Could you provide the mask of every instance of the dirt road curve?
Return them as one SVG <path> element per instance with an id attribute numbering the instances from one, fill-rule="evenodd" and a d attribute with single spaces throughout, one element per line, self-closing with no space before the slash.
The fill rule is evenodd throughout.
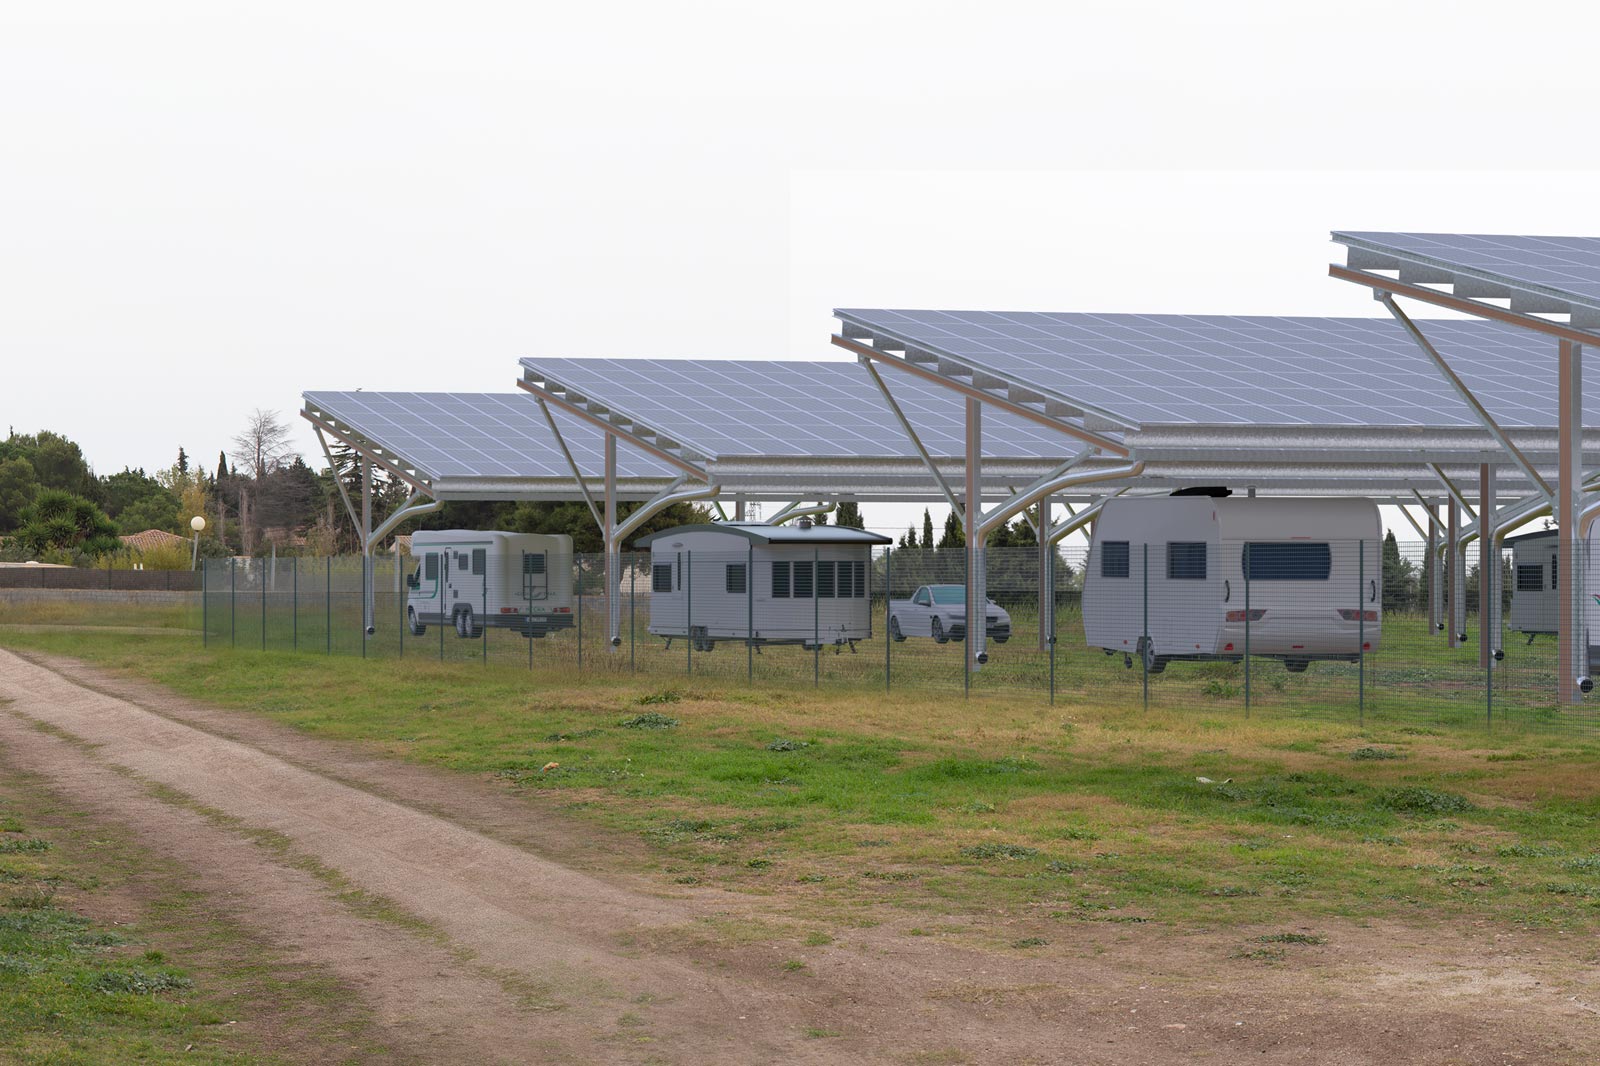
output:
<path id="1" fill-rule="evenodd" d="M 331 968 L 375 1010 L 385 1039 L 420 1063 L 811 1063 L 920 1062 L 1120 1064 L 1188 1063 L 1581 1063 L 1600 1042 L 1599 992 L 1545 946 L 1476 934 L 1395 929 L 1341 929 L 1339 953 L 1274 969 L 1229 962 L 1232 938 L 1093 925 L 1070 925 L 1047 957 L 1025 959 L 966 950 L 886 926 L 845 932 L 828 950 L 808 950 L 804 972 L 785 971 L 794 943 L 718 946 L 695 934 L 707 918 L 751 920 L 759 903 L 710 892 L 673 895 L 626 872 L 627 842 L 601 841 L 542 807 L 475 782 L 396 763 L 100 674 L 72 662 L 33 660 L 0 650 L 0 747 L 11 764 L 39 772 L 98 817 L 132 825 L 145 842 L 190 867 L 199 886 L 231 901 L 242 917 L 293 953 Z"/>

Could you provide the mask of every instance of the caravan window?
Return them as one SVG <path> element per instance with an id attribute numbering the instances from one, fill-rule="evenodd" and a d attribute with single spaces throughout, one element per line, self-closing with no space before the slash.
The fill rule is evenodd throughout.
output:
<path id="1" fill-rule="evenodd" d="M 486 575 L 486 549 L 473 549 L 471 560 L 472 572 L 475 575 Z"/>
<path id="2" fill-rule="evenodd" d="M 467 554 L 463 553 L 457 555 L 458 570 L 465 571 L 469 568 L 469 558 Z"/>
<path id="3" fill-rule="evenodd" d="M 546 553 L 523 553 L 523 574 L 528 575 L 543 575 L 546 571 Z"/>
<path id="4" fill-rule="evenodd" d="M 1551 568 L 1550 589 L 1554 591 L 1557 587 L 1557 576 L 1558 556 L 1552 554 L 1551 559 Z"/>
<path id="5" fill-rule="evenodd" d="M 654 564 L 652 568 L 652 592 L 661 593 L 672 593 L 672 564 Z"/>
<path id="6" fill-rule="evenodd" d="M 430 553 L 425 554 L 424 559 L 423 570 L 425 577 L 429 580 L 437 580 L 439 576 L 439 557 L 437 553 Z"/>
<path id="7" fill-rule="evenodd" d="M 725 566 L 725 592 L 729 594 L 745 594 L 747 589 L 746 563 L 732 563 Z"/>
<path id="8" fill-rule="evenodd" d="M 835 598 L 835 563 L 831 561 L 816 561 L 816 592 L 818 598 Z"/>
<path id="9" fill-rule="evenodd" d="M 1128 541 L 1107 541 L 1100 544 L 1100 577 L 1105 578 L 1128 578 L 1130 574 L 1130 546 Z"/>
<path id="10" fill-rule="evenodd" d="M 1184 580 L 1204 580 L 1207 576 L 1207 542 L 1167 542 L 1167 579 Z"/>
<path id="11" fill-rule="evenodd" d="M 1537 565 L 1519 564 L 1516 568 L 1516 583 L 1515 588 L 1517 592 L 1525 592 L 1542 591 L 1544 586 L 1543 565 Z"/>
<path id="12" fill-rule="evenodd" d="M 1245 544 L 1242 556 L 1247 578 L 1254 581 L 1327 581 L 1331 572 L 1331 551 L 1328 543 L 1297 542 L 1268 542 Z"/>
<path id="13" fill-rule="evenodd" d="M 865 581 L 866 563 L 858 560 L 853 563 L 853 598 L 864 598 L 866 594 Z"/>
<path id="14" fill-rule="evenodd" d="M 791 594 L 791 582 L 790 563 L 786 561 L 773 561 L 772 566 L 772 598 L 789 598 Z"/>
<path id="15" fill-rule="evenodd" d="M 793 577 L 793 597 L 803 599 L 813 597 L 813 572 L 812 563 L 808 561 L 792 563 Z"/>

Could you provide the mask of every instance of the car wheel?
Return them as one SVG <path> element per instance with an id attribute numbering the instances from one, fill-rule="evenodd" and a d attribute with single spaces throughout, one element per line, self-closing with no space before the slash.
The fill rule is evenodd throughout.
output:
<path id="1" fill-rule="evenodd" d="M 906 638 L 902 632 L 897 617 L 891 616 L 889 623 L 889 634 L 892 640 L 896 642 L 904 642 Z"/>
<path id="2" fill-rule="evenodd" d="M 931 619 L 931 635 L 935 642 L 941 644 L 947 643 L 949 638 L 945 633 L 941 620 L 937 617 Z"/>
<path id="3" fill-rule="evenodd" d="M 1007 636 L 998 636 L 990 638 L 995 644 L 1005 644 L 1010 638 Z"/>

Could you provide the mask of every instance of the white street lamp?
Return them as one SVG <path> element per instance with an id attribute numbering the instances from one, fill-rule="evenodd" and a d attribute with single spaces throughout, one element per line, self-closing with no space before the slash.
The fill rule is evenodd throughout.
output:
<path id="1" fill-rule="evenodd" d="M 190 528 L 194 531 L 191 564 L 191 571 L 197 567 L 198 544 L 198 538 L 201 531 L 205 528 L 206 522 L 204 516 L 196 515 L 190 521 Z"/>

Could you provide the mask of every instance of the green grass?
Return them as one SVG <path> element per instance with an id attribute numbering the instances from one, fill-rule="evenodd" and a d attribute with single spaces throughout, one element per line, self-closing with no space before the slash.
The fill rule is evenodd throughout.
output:
<path id="1" fill-rule="evenodd" d="M 365 742 L 391 756 L 490 779 L 538 804 L 637 838 L 662 885 L 712 884 L 772 894 L 797 914 L 836 918 L 876 903 L 909 911 L 1047 913 L 1061 920 L 1292 924 L 1307 916 L 1462 918 L 1590 928 L 1600 916 L 1600 872 L 1571 862 L 1594 851 L 1589 829 L 1600 808 L 1600 786 L 1590 769 L 1600 749 L 1591 739 L 1518 735 L 1518 761 L 1491 761 L 1502 749 L 1485 735 L 1285 718 L 1213 720 L 1205 711 L 1142 707 L 1112 694 L 1064 707 L 991 696 L 964 701 L 916 693 L 792 689 L 695 680 L 676 688 L 672 728 L 622 728 L 660 683 L 610 674 L 552 677 L 509 665 L 205 650 L 181 638 L 9 632 L 0 641 L 77 655 L 160 682 L 211 703 L 263 714 L 312 735 Z M 1365 746 L 1400 758 L 1351 758 Z"/>
<path id="2" fill-rule="evenodd" d="M 352 998 L 351 989 L 248 928 L 194 883 L 189 870 L 137 843 L 131 830 L 87 814 L 62 800 L 44 779 L 0 761 L 0 840 L 41 841 L 49 846 L 6 850 L 0 857 L 0 1061 L 25 1064 L 182 1063 L 224 1064 L 383 1061 L 389 1052 L 369 1036 L 370 1011 Z M 95 916 L 114 913 L 115 926 Z"/>

